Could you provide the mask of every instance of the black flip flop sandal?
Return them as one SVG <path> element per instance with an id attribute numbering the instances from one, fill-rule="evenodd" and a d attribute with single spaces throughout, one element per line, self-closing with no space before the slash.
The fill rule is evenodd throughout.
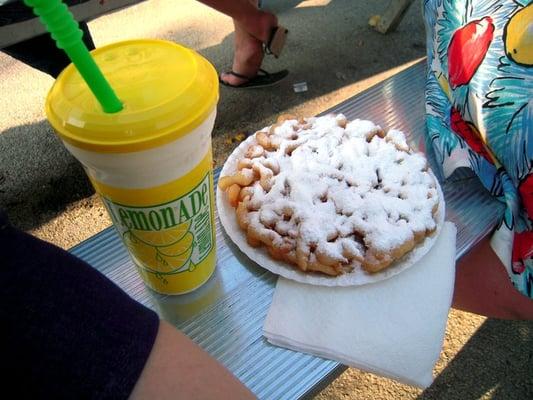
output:
<path id="1" fill-rule="evenodd" d="M 224 72 L 227 74 L 231 75 L 246 81 L 239 85 L 233 85 L 226 82 L 222 80 L 219 75 L 219 81 L 222 85 L 233 88 L 243 89 L 247 88 L 248 89 L 258 88 L 272 86 L 278 83 L 282 80 L 288 75 L 289 71 L 287 70 L 283 70 L 273 73 L 269 73 L 263 69 L 259 69 L 257 75 L 254 77 L 249 77 L 232 71 Z"/>

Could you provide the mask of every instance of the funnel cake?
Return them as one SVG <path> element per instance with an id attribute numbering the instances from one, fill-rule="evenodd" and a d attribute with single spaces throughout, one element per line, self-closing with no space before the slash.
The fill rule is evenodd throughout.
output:
<path id="1" fill-rule="evenodd" d="M 436 215 L 439 204 L 439 192 L 424 155 L 411 151 L 401 131 L 390 130 L 386 133 L 370 121 L 357 120 L 349 122 L 342 114 L 313 118 L 298 119 L 281 116 L 276 124 L 257 132 L 237 162 L 234 173 L 219 178 L 219 189 L 225 192 L 227 200 L 234 209 L 239 226 L 245 233 L 248 244 L 254 247 L 263 246 L 274 259 L 288 263 L 303 272 L 316 272 L 332 276 L 338 276 L 361 268 L 368 273 L 375 273 L 386 269 L 433 233 L 437 227 Z"/>

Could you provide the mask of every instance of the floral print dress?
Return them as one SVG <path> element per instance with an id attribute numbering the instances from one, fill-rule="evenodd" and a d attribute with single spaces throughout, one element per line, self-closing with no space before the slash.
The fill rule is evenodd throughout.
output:
<path id="1" fill-rule="evenodd" d="M 505 211 L 491 241 L 491 245 L 505 266 L 514 286 L 523 294 L 533 299 L 533 0 L 424 0 L 428 53 L 428 69 L 426 93 L 427 134 L 445 176 L 449 176 L 459 167 L 470 167 L 493 196 L 505 204 Z"/>

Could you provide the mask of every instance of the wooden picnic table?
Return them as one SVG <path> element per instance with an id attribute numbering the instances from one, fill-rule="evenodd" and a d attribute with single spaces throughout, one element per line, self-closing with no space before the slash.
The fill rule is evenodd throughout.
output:
<path id="1" fill-rule="evenodd" d="M 262 326 L 271 302 L 277 276 L 255 264 L 239 251 L 225 235 L 217 218 L 217 270 L 204 286 L 190 294 L 178 296 L 167 296 L 156 294 L 145 287 L 115 229 L 111 227 L 72 248 L 72 253 L 82 258 L 116 283 L 132 297 L 153 310 L 183 332 L 224 365 L 261 399 L 297 399 L 310 397 L 322 389 L 347 368 L 343 364 L 317 357 L 280 348 L 269 344 L 262 335 Z M 442 186 L 446 203 L 446 219 L 455 223 L 458 229 L 457 244 L 457 259 L 462 256 L 495 227 L 503 206 L 492 198 L 472 173 L 466 170 L 459 171 L 446 181 L 438 174 L 433 153 L 426 148 L 424 139 L 425 123 L 424 90 L 426 73 L 425 61 L 422 61 L 325 112 L 343 113 L 350 119 L 359 118 L 372 120 L 385 128 L 394 127 L 407 133 L 410 146 L 425 151 Z M 215 173 L 218 179 L 219 168 Z"/>

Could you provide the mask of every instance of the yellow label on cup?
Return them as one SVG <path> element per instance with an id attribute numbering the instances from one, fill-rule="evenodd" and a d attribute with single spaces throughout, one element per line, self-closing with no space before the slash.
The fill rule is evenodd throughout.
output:
<path id="1" fill-rule="evenodd" d="M 108 186 L 92 179 L 96 191 L 100 194 L 118 232 L 129 251 L 140 273 L 147 285 L 157 292 L 168 294 L 180 294 L 189 292 L 202 285 L 213 273 L 215 266 L 216 249 L 215 238 L 212 157 L 210 150 L 207 155 L 191 172 L 176 180 L 163 185 L 146 189 L 127 189 Z"/>

